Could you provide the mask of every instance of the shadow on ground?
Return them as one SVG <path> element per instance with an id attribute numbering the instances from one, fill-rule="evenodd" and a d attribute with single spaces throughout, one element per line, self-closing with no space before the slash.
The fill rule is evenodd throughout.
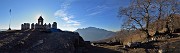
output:
<path id="1" fill-rule="evenodd" d="M 109 49 L 101 47 L 94 46 L 90 46 L 92 47 L 89 47 L 85 53 L 122 53 L 122 52 Z"/>

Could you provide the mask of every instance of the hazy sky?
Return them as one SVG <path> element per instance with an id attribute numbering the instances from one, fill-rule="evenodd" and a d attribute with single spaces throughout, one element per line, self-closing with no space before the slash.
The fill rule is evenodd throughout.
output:
<path id="1" fill-rule="evenodd" d="M 91 26 L 92 27 L 96 27 L 105 29 L 109 30 L 114 31 L 120 30 L 121 23 L 121 19 L 117 18 L 118 10 L 120 6 L 126 6 L 128 5 L 130 1 L 128 0 L 0 0 L 0 29 L 8 29 L 8 25 L 11 19 L 11 28 L 14 29 L 20 29 L 22 23 L 37 23 L 37 20 L 41 14 L 44 19 L 45 24 L 46 23 L 50 23 L 57 22 L 58 24 L 58 28 L 62 29 L 63 30 L 68 30 L 73 31 L 77 29 L 78 28 L 83 28 Z M 9 11 L 11 8 L 11 17 Z"/>

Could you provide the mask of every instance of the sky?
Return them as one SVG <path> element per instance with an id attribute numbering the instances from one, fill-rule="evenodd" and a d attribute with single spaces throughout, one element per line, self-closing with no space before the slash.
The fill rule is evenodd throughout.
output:
<path id="1" fill-rule="evenodd" d="M 44 23 L 50 23 L 57 22 L 58 26 L 59 29 L 64 30 L 73 31 L 79 28 L 94 27 L 100 28 L 112 31 L 116 31 L 120 30 L 122 22 L 123 21 L 119 18 L 118 17 L 118 11 L 120 7 L 124 7 L 129 5 L 130 0 L 0 0 L 0 29 L 8 29 L 9 23 L 11 23 L 11 28 L 14 29 L 19 29 L 21 28 L 21 24 L 26 23 L 37 23 L 37 19 L 41 16 L 44 18 Z M 11 10 L 11 16 L 10 13 L 10 8 Z"/>

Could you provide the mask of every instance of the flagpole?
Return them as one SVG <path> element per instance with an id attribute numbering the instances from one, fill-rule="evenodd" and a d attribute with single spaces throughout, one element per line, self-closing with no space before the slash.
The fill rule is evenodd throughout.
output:
<path id="1" fill-rule="evenodd" d="M 8 30 L 11 30 L 10 26 L 11 22 L 11 8 L 9 12 L 10 13 L 10 17 L 9 28 Z"/>

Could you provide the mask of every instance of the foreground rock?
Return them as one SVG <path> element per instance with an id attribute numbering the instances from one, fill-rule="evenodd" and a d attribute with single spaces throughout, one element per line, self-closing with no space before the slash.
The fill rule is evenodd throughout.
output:
<path id="1" fill-rule="evenodd" d="M 39 31 L 31 30 L 25 30 L 27 31 L 23 30 L 25 31 L 12 31 L 4 32 L 0 32 L 0 52 L 14 52 L 23 53 L 27 52 L 32 53 L 32 52 L 34 53 L 45 52 L 50 53 L 48 52 L 55 53 L 55 52 L 62 53 L 79 53 L 83 52 L 78 50 L 78 49 L 84 47 L 84 41 L 80 35 L 76 32 L 69 32 L 65 31 L 57 32 Z"/>

